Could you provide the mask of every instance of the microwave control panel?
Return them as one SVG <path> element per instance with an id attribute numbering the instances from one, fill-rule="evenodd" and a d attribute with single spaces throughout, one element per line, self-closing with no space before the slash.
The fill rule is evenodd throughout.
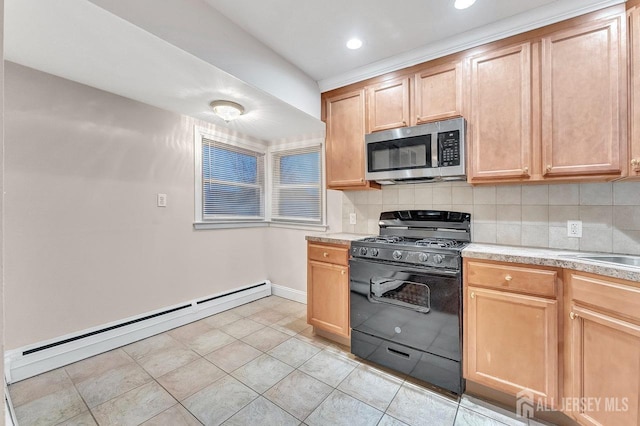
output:
<path id="1" fill-rule="evenodd" d="M 456 131 L 442 132 L 438 134 L 438 154 L 439 166 L 456 166 L 460 165 L 460 133 L 457 129 Z"/>

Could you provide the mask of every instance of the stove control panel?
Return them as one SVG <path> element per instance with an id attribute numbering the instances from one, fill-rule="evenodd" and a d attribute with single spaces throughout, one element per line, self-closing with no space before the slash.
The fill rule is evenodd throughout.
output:
<path id="1" fill-rule="evenodd" d="M 386 261 L 403 263 L 418 266 L 423 266 L 439 268 L 456 269 L 460 269 L 460 256 L 459 252 L 436 252 L 433 250 L 429 252 L 410 250 L 399 250 L 395 248 L 384 248 L 360 247 L 352 245 L 351 252 L 352 258 L 370 259 L 373 261 Z"/>

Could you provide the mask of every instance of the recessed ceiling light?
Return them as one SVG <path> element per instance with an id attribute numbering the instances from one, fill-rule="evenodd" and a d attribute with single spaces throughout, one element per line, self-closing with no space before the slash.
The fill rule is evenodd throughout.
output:
<path id="1" fill-rule="evenodd" d="M 476 0 L 455 0 L 454 7 L 458 9 L 465 9 L 469 7 L 474 4 Z"/>
<path id="2" fill-rule="evenodd" d="M 363 43 L 360 39 L 356 38 L 351 38 L 353 39 L 348 40 L 346 44 L 347 48 L 351 49 L 353 50 L 358 49 L 361 47 Z"/>

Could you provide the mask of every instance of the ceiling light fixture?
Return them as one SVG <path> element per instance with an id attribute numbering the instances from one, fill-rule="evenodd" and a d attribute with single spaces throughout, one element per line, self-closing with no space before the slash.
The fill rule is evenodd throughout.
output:
<path id="1" fill-rule="evenodd" d="M 353 39 L 348 40 L 346 44 L 346 47 L 352 50 L 355 50 L 360 48 L 363 44 L 363 43 L 360 39 L 356 38 L 351 38 Z"/>
<path id="2" fill-rule="evenodd" d="M 454 7 L 457 9 L 465 9 L 469 7 L 474 4 L 476 0 L 455 0 Z"/>
<path id="3" fill-rule="evenodd" d="M 226 123 L 237 118 L 244 113 L 244 107 L 241 105 L 235 102 L 224 100 L 217 100 L 210 103 L 211 109 L 212 107 L 214 113 L 224 120 Z"/>

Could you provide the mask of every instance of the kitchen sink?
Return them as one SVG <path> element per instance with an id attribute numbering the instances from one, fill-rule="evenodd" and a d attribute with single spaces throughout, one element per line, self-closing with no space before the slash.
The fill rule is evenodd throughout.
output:
<path id="1" fill-rule="evenodd" d="M 573 255 L 570 257 L 592 261 L 613 264 L 624 266 L 636 267 L 640 268 L 640 256 L 620 255 Z"/>

